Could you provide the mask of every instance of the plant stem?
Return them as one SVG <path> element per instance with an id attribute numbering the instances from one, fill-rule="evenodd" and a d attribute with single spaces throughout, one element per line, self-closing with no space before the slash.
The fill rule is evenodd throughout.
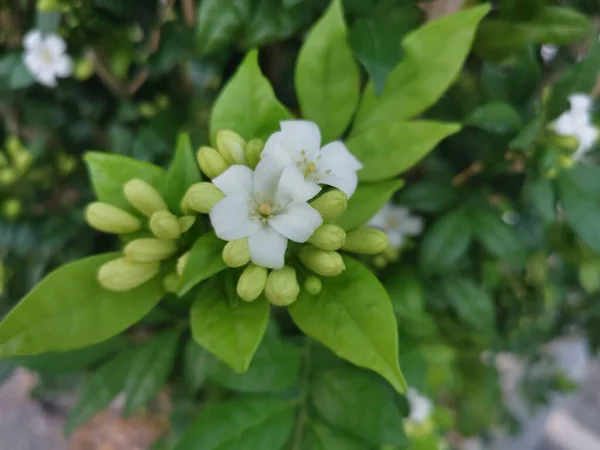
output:
<path id="1" fill-rule="evenodd" d="M 305 425 L 308 420 L 308 404 L 307 397 L 308 397 L 310 373 L 311 372 L 310 357 L 312 342 L 307 336 L 304 347 L 304 363 L 300 383 L 300 394 L 298 399 L 299 405 L 299 410 L 296 422 L 291 446 L 291 450 L 300 450 L 304 434 Z"/>

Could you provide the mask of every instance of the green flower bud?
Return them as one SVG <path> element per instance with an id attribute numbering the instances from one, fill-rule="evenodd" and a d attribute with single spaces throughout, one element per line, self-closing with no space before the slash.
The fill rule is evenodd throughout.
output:
<path id="1" fill-rule="evenodd" d="M 382 252 L 382 256 L 388 261 L 396 261 L 400 258 L 400 254 L 399 250 L 395 248 L 390 245 L 388 245 L 386 249 Z"/>
<path id="2" fill-rule="evenodd" d="M 297 298 L 300 292 L 300 287 L 297 281 L 295 269 L 285 265 L 283 268 L 272 270 L 268 276 L 265 288 L 265 295 L 270 302 L 271 303 L 278 306 L 286 306 L 292 304 Z"/>
<path id="3" fill-rule="evenodd" d="M 124 184 L 124 194 L 128 201 L 138 210 L 147 217 L 151 217 L 154 212 L 162 210 L 168 210 L 168 207 L 160 194 L 156 189 L 146 182 L 139 179 L 133 179 Z"/>
<path id="4" fill-rule="evenodd" d="M 553 134 L 550 138 L 550 142 L 556 146 L 560 148 L 565 149 L 569 151 L 574 152 L 578 149 L 579 145 L 579 140 L 574 136 L 564 136 Z"/>
<path id="5" fill-rule="evenodd" d="M 74 78 L 78 80 L 86 80 L 92 76 L 94 72 L 94 61 L 90 58 L 82 58 L 77 61 L 74 67 L 73 74 Z"/>
<path id="6" fill-rule="evenodd" d="M 309 238 L 308 242 L 318 248 L 324 250 L 332 251 L 340 248 L 344 245 L 346 238 L 346 234 L 344 230 L 337 225 L 331 224 L 323 224 L 314 231 L 313 235 Z"/>
<path id="7" fill-rule="evenodd" d="M 560 168 L 565 169 L 569 169 L 571 168 L 575 165 L 576 161 L 571 157 L 564 155 L 560 155 L 559 158 L 559 164 Z"/>
<path id="8" fill-rule="evenodd" d="M 200 148 L 197 154 L 197 161 L 202 172 L 208 177 L 212 179 L 224 172 L 229 166 L 218 152 L 213 148 L 204 146 Z"/>
<path id="9" fill-rule="evenodd" d="M 150 219 L 149 224 L 150 229 L 155 236 L 160 239 L 171 240 L 179 238 L 181 234 L 181 227 L 177 217 L 166 210 L 161 210 L 153 213 Z"/>
<path id="10" fill-rule="evenodd" d="M 342 192 L 338 190 L 331 190 L 311 202 L 310 205 L 318 211 L 326 222 L 332 221 L 339 217 L 346 209 L 347 205 L 347 196 Z"/>
<path id="11" fill-rule="evenodd" d="M 2 203 L 2 212 L 3 216 L 9 219 L 15 219 L 21 214 L 23 209 L 21 201 L 15 198 L 9 198 Z"/>
<path id="12" fill-rule="evenodd" d="M 176 270 L 177 274 L 181 277 L 183 274 L 186 265 L 189 258 L 189 254 L 190 252 L 188 251 L 179 257 L 176 264 Z"/>
<path id="13" fill-rule="evenodd" d="M 173 272 L 169 274 L 163 279 L 163 283 L 167 291 L 172 293 L 176 293 L 180 278 L 175 272 Z"/>
<path id="14" fill-rule="evenodd" d="M 246 143 L 243 138 L 233 131 L 227 130 L 222 130 L 217 132 L 216 138 L 218 151 L 228 165 L 237 164 L 246 164 L 245 153 L 245 147 Z"/>
<path id="15" fill-rule="evenodd" d="M 226 265 L 230 267 L 240 267 L 246 265 L 250 260 L 250 256 L 247 238 L 243 238 L 228 242 L 223 249 L 222 258 Z"/>
<path id="16" fill-rule="evenodd" d="M 250 168 L 254 169 L 260 160 L 261 154 L 263 150 L 264 146 L 264 141 L 257 139 L 253 139 L 248 142 L 245 147 L 245 155 L 247 164 Z"/>
<path id="17" fill-rule="evenodd" d="M 188 207 L 197 212 L 206 214 L 209 213 L 213 206 L 226 196 L 213 184 L 208 182 L 195 183 L 190 187 L 185 195 L 185 200 Z"/>
<path id="18" fill-rule="evenodd" d="M 363 228 L 351 232 L 347 234 L 346 241 L 342 248 L 344 250 L 356 253 L 374 255 L 383 252 L 389 245 L 389 240 L 387 235 L 384 231 L 374 228 Z"/>
<path id="19" fill-rule="evenodd" d="M 153 278 L 159 273 L 160 267 L 160 262 L 147 262 L 145 263 L 133 262 L 125 258 L 119 258 L 108 262 L 99 268 L 98 275 L 98 280 L 101 286 L 108 290 L 120 292 L 132 289 L 148 281 Z"/>
<path id="20" fill-rule="evenodd" d="M 343 260 L 340 254 L 334 251 L 324 251 L 312 246 L 304 246 L 299 251 L 298 256 L 301 262 L 309 269 L 315 273 L 322 276 L 338 276 L 345 268 Z"/>
<path id="21" fill-rule="evenodd" d="M 22 174 L 30 167 L 33 160 L 32 154 L 27 151 L 22 151 L 12 156 L 13 161 L 13 165 L 18 172 Z"/>
<path id="22" fill-rule="evenodd" d="M 263 267 L 252 264 L 245 268 L 240 277 L 237 284 L 237 293 L 240 298 L 247 302 L 251 302 L 257 299 L 263 291 L 267 282 L 267 269 Z"/>
<path id="23" fill-rule="evenodd" d="M 131 261 L 140 262 L 146 262 L 159 261 L 167 259 L 176 252 L 177 246 L 175 242 L 153 238 L 141 238 L 130 242 L 124 249 L 124 253 Z"/>
<path id="24" fill-rule="evenodd" d="M 77 160 L 72 156 L 63 152 L 60 152 L 57 157 L 57 164 L 60 175 L 68 175 L 73 172 L 77 164 Z"/>
<path id="25" fill-rule="evenodd" d="M 317 295 L 321 292 L 322 288 L 322 284 L 321 280 L 317 277 L 311 275 L 305 280 L 304 287 L 307 292 L 312 295 Z"/>
<path id="26" fill-rule="evenodd" d="M 131 233 L 139 230 L 141 226 L 140 220 L 131 214 L 121 209 L 106 203 L 98 202 L 93 202 L 87 206 L 85 216 L 87 223 L 93 228 L 102 232 L 118 234 L 127 233 Z"/>
<path id="27" fill-rule="evenodd" d="M 196 216 L 187 215 L 182 217 L 178 219 L 181 231 L 181 233 L 184 233 L 188 231 L 194 224 L 196 220 Z"/>
<path id="28" fill-rule="evenodd" d="M 388 261 L 385 256 L 381 255 L 376 255 L 373 259 L 373 265 L 374 263 L 375 267 L 380 268 L 380 269 L 385 267 L 388 265 Z"/>
<path id="29" fill-rule="evenodd" d="M 37 10 L 44 13 L 48 12 L 57 11 L 59 10 L 60 6 L 59 2 L 56 0 L 38 0 L 37 5 Z"/>

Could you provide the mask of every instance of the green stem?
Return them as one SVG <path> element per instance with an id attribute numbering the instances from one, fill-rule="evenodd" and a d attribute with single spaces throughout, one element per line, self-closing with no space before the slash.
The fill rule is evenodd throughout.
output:
<path id="1" fill-rule="evenodd" d="M 307 337 L 304 346 L 304 363 L 300 383 L 300 394 L 298 398 L 299 409 L 294 431 L 293 438 L 291 446 L 291 450 L 300 450 L 302 444 L 306 422 L 308 421 L 308 402 L 309 382 L 311 369 L 310 358 L 312 340 Z"/>

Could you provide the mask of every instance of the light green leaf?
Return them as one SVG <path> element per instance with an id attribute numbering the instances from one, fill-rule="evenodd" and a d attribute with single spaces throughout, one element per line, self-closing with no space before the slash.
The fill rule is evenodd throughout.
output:
<path id="1" fill-rule="evenodd" d="M 290 113 L 277 99 L 269 82 L 261 72 L 258 63 L 258 51 L 250 51 L 234 75 L 226 85 L 214 104 L 210 124 L 211 143 L 215 144 L 215 136 L 218 130 L 233 130 L 247 140 L 258 138 L 266 140 L 270 134 L 279 129 L 279 122 L 292 117 Z"/>
<path id="2" fill-rule="evenodd" d="M 287 308 L 297 326 L 307 335 L 321 342 L 332 350 L 339 356 L 359 366 L 373 370 L 388 380 L 398 392 L 404 392 L 406 384 L 399 367 L 398 356 L 398 342 L 397 327 L 391 302 L 385 290 L 374 275 L 362 264 L 348 257 L 344 257 L 346 269 L 341 275 L 323 279 L 323 288 L 320 294 L 313 296 L 302 290 L 297 301 Z"/>
<path id="3" fill-rule="evenodd" d="M 311 402 L 319 416 L 335 427 L 374 446 L 393 445 L 405 445 L 409 443 L 402 427 L 402 417 L 395 404 L 393 398 L 383 386 L 366 374 L 354 369 L 340 368 L 322 371 L 317 373 L 311 386 L 310 396 Z"/>
<path id="4" fill-rule="evenodd" d="M 479 21 L 489 12 L 489 5 L 482 5 L 472 9 L 447 16 L 429 23 L 409 34 L 403 41 L 404 58 L 389 76 L 381 97 L 377 99 L 372 83 L 367 86 L 356 117 L 353 133 L 358 133 L 381 122 L 406 120 L 420 114 L 439 99 L 457 76 L 469 52 Z"/>
<path id="5" fill-rule="evenodd" d="M 92 184 L 98 200 L 118 207 L 131 212 L 138 212 L 129 203 L 124 196 L 123 191 L 124 184 L 128 181 L 135 178 L 145 181 L 160 191 L 161 191 L 165 184 L 165 171 L 161 168 L 152 164 L 123 156 L 106 153 L 96 152 L 87 152 L 84 158 L 87 164 Z"/>
<path id="6" fill-rule="evenodd" d="M 348 202 L 348 206 L 346 210 L 336 221 L 340 226 L 346 230 L 352 230 L 368 222 L 383 206 L 404 183 L 402 180 L 391 180 L 378 183 L 360 183 L 355 192 Z"/>
<path id="7" fill-rule="evenodd" d="M 415 164 L 437 145 L 443 139 L 459 131 L 461 127 L 457 124 L 447 124 L 430 121 L 413 121 L 409 122 L 389 121 L 384 123 L 380 123 L 361 132 L 352 135 L 346 142 L 349 149 L 363 164 L 364 168 L 358 172 L 359 180 L 364 181 L 378 181 L 391 178 L 402 173 Z"/>
<path id="8" fill-rule="evenodd" d="M 190 313 L 190 319 L 194 339 L 201 345 L 230 366 L 237 372 L 241 373 L 247 370 L 257 349 L 264 335 L 269 318 L 270 307 L 266 299 L 262 296 L 250 303 L 245 302 L 237 296 L 233 279 L 229 276 L 215 276 L 204 283 L 198 291 L 197 298 L 193 304 Z"/>
<path id="9" fill-rule="evenodd" d="M 443 280 L 443 291 L 448 301 L 456 312 L 459 318 L 475 329 L 483 331 L 489 331 L 493 328 L 494 316 L 494 310 L 493 301 L 483 289 L 475 284 L 472 280 L 465 278 L 451 278 Z"/>
<path id="10" fill-rule="evenodd" d="M 202 180 L 198 165 L 195 158 L 189 135 L 185 134 L 181 134 L 178 138 L 177 145 L 174 156 L 166 175 L 164 193 L 165 199 L 171 211 L 175 213 L 181 212 L 180 207 L 181 201 L 189 186 Z"/>
<path id="11" fill-rule="evenodd" d="M 313 27 L 300 51 L 296 65 L 295 83 L 299 101 L 304 118 L 314 121 L 320 126 L 323 142 L 328 142 L 340 137 L 349 124 L 359 99 L 360 83 L 360 74 L 347 40 L 347 32 L 340 0 L 333 0 L 325 14 Z"/>
<path id="12" fill-rule="evenodd" d="M 345 434 L 338 431 L 324 424 L 314 420 L 309 420 L 306 426 L 305 435 L 300 450 L 371 450 L 370 446 L 368 447 L 357 441 L 353 440 Z"/>
<path id="13" fill-rule="evenodd" d="M 200 282 L 209 278 L 221 271 L 227 267 L 223 261 L 222 256 L 222 250 L 226 243 L 215 236 L 214 232 L 209 232 L 198 238 L 190 250 L 188 260 L 185 266 L 178 288 L 178 294 L 180 297 L 184 295 Z"/>
<path id="14" fill-rule="evenodd" d="M 174 450 L 281 450 L 292 431 L 294 420 L 294 403 L 274 398 L 247 398 L 219 404 L 206 409 L 194 423 L 186 431 Z"/>
<path id="15" fill-rule="evenodd" d="M 517 111 L 507 103 L 501 102 L 490 102 L 475 109 L 465 121 L 466 124 L 472 126 L 494 133 L 501 134 L 513 134 L 521 129 L 521 119 Z"/>
<path id="16" fill-rule="evenodd" d="M 97 280 L 97 272 L 101 265 L 119 256 L 116 252 L 93 256 L 62 266 L 42 280 L 5 318 L 0 325 L 0 357 L 5 357 L 36 354 L 55 351 L 65 351 L 85 347 L 105 340 L 119 333 L 138 321 L 144 316 L 160 301 L 164 292 L 161 281 L 157 278 L 127 292 L 110 292 L 101 287 Z"/>
<path id="17" fill-rule="evenodd" d="M 515 227 L 507 224 L 496 214 L 490 211 L 480 210 L 475 210 L 470 212 L 472 223 L 472 229 L 475 237 L 488 252 L 493 256 L 516 267 L 524 267 L 526 255 L 523 242 L 522 242 L 518 232 Z"/>

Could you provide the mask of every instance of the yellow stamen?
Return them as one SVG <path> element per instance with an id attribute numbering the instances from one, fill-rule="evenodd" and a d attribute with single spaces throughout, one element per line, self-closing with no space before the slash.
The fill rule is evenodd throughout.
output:
<path id="1" fill-rule="evenodd" d="M 266 204 L 261 204 L 259 208 L 259 212 L 264 216 L 268 216 L 272 214 L 272 209 L 270 205 Z"/>
<path id="2" fill-rule="evenodd" d="M 307 166 L 307 171 L 311 172 L 315 172 L 316 170 L 316 166 L 313 162 L 309 162 Z"/>

